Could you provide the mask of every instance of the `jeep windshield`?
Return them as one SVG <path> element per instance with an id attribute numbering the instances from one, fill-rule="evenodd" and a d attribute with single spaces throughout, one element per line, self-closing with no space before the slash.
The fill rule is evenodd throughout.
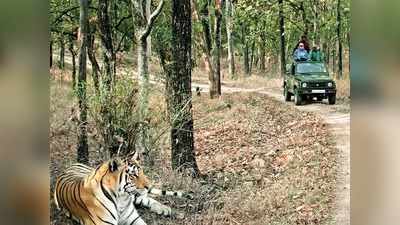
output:
<path id="1" fill-rule="evenodd" d="M 296 67 L 296 72 L 303 75 L 315 73 L 326 73 L 327 71 L 325 65 L 322 63 L 298 63 Z"/>

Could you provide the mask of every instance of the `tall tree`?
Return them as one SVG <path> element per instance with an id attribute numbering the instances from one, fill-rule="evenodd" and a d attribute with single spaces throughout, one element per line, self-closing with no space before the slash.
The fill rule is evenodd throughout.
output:
<path id="1" fill-rule="evenodd" d="M 168 106 L 170 114 L 171 132 L 172 167 L 178 170 L 183 170 L 188 169 L 192 170 L 193 175 L 198 175 L 199 171 L 196 163 L 194 147 L 193 124 L 192 110 L 191 75 L 192 66 L 191 59 L 191 33 L 192 29 L 191 22 L 191 5 L 190 0 L 173 0 L 172 5 L 172 42 L 174 46 L 172 49 L 172 68 L 167 75 Z"/>
<path id="2" fill-rule="evenodd" d="M 99 31 L 103 48 L 104 67 L 105 73 L 103 76 L 103 78 L 107 91 L 111 90 L 113 82 L 115 78 L 116 59 L 116 55 L 113 43 L 112 28 L 111 20 L 109 15 L 110 7 L 110 0 L 99 0 L 98 7 L 98 20 Z"/>
<path id="3" fill-rule="evenodd" d="M 59 68 L 63 70 L 65 69 L 65 45 L 64 36 L 65 35 L 61 34 L 59 42 L 60 47 L 59 51 L 60 49 L 59 58 Z"/>
<path id="4" fill-rule="evenodd" d="M 250 67 L 249 50 L 249 44 L 247 40 L 246 41 L 247 29 L 247 25 L 243 24 L 245 23 L 243 21 L 241 24 L 241 38 L 242 44 L 243 58 L 243 62 L 244 70 L 245 74 L 249 76 L 250 74 Z"/>
<path id="5" fill-rule="evenodd" d="M 226 0 L 226 27 L 228 51 L 228 56 L 229 76 L 230 74 L 231 78 L 235 78 L 235 67 L 234 52 L 234 48 L 232 36 L 233 24 L 232 18 L 233 16 L 233 5 L 232 0 Z"/>
<path id="6" fill-rule="evenodd" d="M 342 24 L 341 17 L 341 0 L 337 0 L 337 34 L 338 52 L 338 74 L 339 78 L 342 78 L 343 68 L 343 63 L 342 59 L 343 53 L 342 55 L 343 50 L 342 47 L 341 28 Z"/>
<path id="7" fill-rule="evenodd" d="M 196 21 L 200 21 L 202 29 L 202 33 L 201 38 L 202 42 L 201 47 L 203 52 L 203 56 L 206 69 L 208 73 L 209 80 L 211 85 L 213 78 L 213 67 L 211 59 L 211 52 L 212 48 L 211 37 L 211 33 L 209 21 L 209 13 L 208 6 L 209 2 L 207 1 L 201 4 L 201 8 L 199 9 L 197 2 L 197 0 L 191 0 L 191 2 L 193 9 L 194 13 L 194 17 Z M 200 9 L 200 14 L 199 12 Z M 211 92 L 211 87 L 210 90 Z"/>
<path id="8" fill-rule="evenodd" d="M 112 31 L 112 27 L 110 15 L 110 6 L 111 8 L 110 0 L 99 0 L 98 5 L 98 24 L 100 37 L 103 48 L 103 62 L 104 67 L 102 76 L 103 86 L 102 90 L 105 101 L 103 102 L 101 111 L 103 120 L 105 122 L 106 132 L 104 138 L 105 149 L 109 151 L 110 156 L 113 156 L 117 151 L 116 145 L 114 142 L 114 130 L 112 125 L 113 121 L 111 105 L 112 92 L 115 81 L 116 55 L 114 47 Z M 91 51 L 93 51 L 92 47 L 93 47 L 91 42 L 89 45 Z M 89 57 L 92 58 L 92 52 L 90 52 Z M 88 36 L 92 39 L 91 35 Z"/>
<path id="9" fill-rule="evenodd" d="M 222 12 L 222 8 L 224 4 L 224 0 L 215 0 L 215 28 L 214 47 L 212 53 L 213 57 L 214 71 L 214 78 L 215 86 L 214 84 L 215 91 L 214 89 L 216 95 L 220 96 L 222 94 L 221 89 L 221 59 L 220 61 L 221 55 L 221 29 L 223 16 Z"/>
<path id="10" fill-rule="evenodd" d="M 215 6 L 214 11 L 215 18 L 214 25 L 214 29 L 211 28 L 211 21 L 212 21 L 210 12 L 211 0 L 200 0 L 200 7 L 197 7 L 197 2 L 194 0 L 194 10 L 200 20 L 202 27 L 203 49 L 208 66 L 209 72 L 209 82 L 210 86 L 209 90 L 210 98 L 214 98 L 217 96 L 221 95 L 221 76 L 220 67 L 221 37 L 222 15 L 222 8 L 224 4 L 224 0 L 215 0 L 214 5 Z"/>
<path id="11" fill-rule="evenodd" d="M 314 16 L 313 21 L 313 44 L 315 45 L 319 45 L 320 43 L 320 32 L 319 27 L 320 25 L 319 2 L 318 0 L 314 0 L 313 3 L 313 8 L 312 6 Z"/>
<path id="12" fill-rule="evenodd" d="M 162 9 L 164 4 L 164 0 L 161 0 L 157 7 L 155 11 L 148 16 L 148 14 L 146 11 L 147 0 L 140 0 L 138 1 L 132 0 L 132 4 L 131 7 L 133 16 L 138 14 L 138 18 L 133 17 L 133 20 L 138 19 L 139 27 L 139 31 L 137 37 L 138 47 L 137 51 L 138 59 L 138 69 L 139 91 L 139 109 L 140 131 L 136 147 L 139 152 L 142 153 L 147 150 L 146 148 L 148 140 L 147 136 L 148 136 L 147 128 L 144 124 L 148 115 L 149 87 L 148 52 L 148 38 L 153 28 L 156 19 L 160 13 Z"/>
<path id="13" fill-rule="evenodd" d="M 50 59 L 49 57 L 50 63 L 49 61 L 50 65 L 50 68 L 52 68 L 53 64 L 53 40 L 50 40 L 50 44 L 49 53 Z"/>
<path id="14" fill-rule="evenodd" d="M 260 66 L 261 72 L 265 72 L 265 66 L 266 48 L 266 36 L 265 32 L 266 31 L 261 31 L 260 36 L 260 42 L 261 40 L 260 47 Z M 266 23 L 267 22 L 263 21 L 263 30 L 266 28 Z"/>
<path id="15" fill-rule="evenodd" d="M 75 91 L 76 85 L 76 56 L 77 54 L 74 48 L 74 42 L 73 37 L 69 37 L 69 43 L 68 50 L 69 50 L 72 57 L 72 87 Z"/>
<path id="16" fill-rule="evenodd" d="M 284 13 L 283 9 L 284 5 L 283 4 L 283 0 L 278 0 L 279 8 L 279 21 L 280 39 L 280 54 L 281 58 L 280 69 L 281 75 L 283 78 L 285 71 L 286 62 L 285 45 L 285 32 L 284 17 Z"/>
<path id="17" fill-rule="evenodd" d="M 96 19 L 91 19 L 89 22 L 88 42 L 88 57 L 92 66 L 92 77 L 95 89 L 98 94 L 100 92 L 99 87 L 99 80 L 100 68 L 98 62 L 96 58 L 95 41 L 95 35 L 96 31 L 97 21 Z"/>
<path id="18" fill-rule="evenodd" d="M 150 60 L 151 60 L 151 34 L 149 34 L 147 38 L 147 54 Z M 146 17 L 149 18 L 150 18 L 151 14 L 151 0 L 146 0 Z"/>
<path id="19" fill-rule="evenodd" d="M 86 85 L 86 74 L 87 70 L 86 66 L 87 62 L 87 42 L 88 20 L 88 9 L 89 7 L 88 0 L 80 0 L 80 43 L 79 64 L 78 89 L 78 94 L 80 113 L 79 125 L 78 138 L 78 148 L 77 161 L 83 163 L 89 163 L 89 156 L 87 138 L 87 110 Z"/>

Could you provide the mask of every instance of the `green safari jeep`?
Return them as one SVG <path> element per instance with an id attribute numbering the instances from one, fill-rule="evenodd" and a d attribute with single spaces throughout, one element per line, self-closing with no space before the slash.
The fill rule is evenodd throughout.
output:
<path id="1" fill-rule="evenodd" d="M 284 91 L 284 95 L 285 101 L 290 101 L 293 94 L 294 98 L 295 105 L 300 105 L 305 100 L 313 100 L 315 97 L 319 102 L 327 98 L 330 105 L 335 104 L 336 100 L 336 85 L 334 81 L 330 78 L 326 67 L 324 63 L 318 62 L 305 61 L 303 62 L 295 62 L 291 64 L 286 65 L 286 72 L 283 85 Z"/>

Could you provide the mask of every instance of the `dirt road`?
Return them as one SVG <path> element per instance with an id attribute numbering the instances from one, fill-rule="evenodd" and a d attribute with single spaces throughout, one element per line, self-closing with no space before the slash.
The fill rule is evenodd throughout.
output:
<path id="1" fill-rule="evenodd" d="M 344 104 L 339 102 L 335 105 L 330 105 L 329 106 L 325 99 L 324 102 L 316 102 L 299 106 L 294 105 L 293 101 L 285 103 L 292 105 L 299 110 L 315 113 L 323 118 L 328 125 L 334 137 L 335 144 L 339 152 L 339 159 L 337 184 L 338 182 L 337 191 L 335 221 L 338 225 L 350 225 L 350 107 L 348 103 Z M 277 89 L 263 89 L 265 88 L 252 89 L 232 87 L 222 86 L 222 93 L 243 92 L 254 92 L 266 95 L 284 103 L 282 92 Z M 202 92 L 208 92 L 208 85 L 205 84 L 191 83 L 194 90 L 198 87 L 200 88 Z"/>

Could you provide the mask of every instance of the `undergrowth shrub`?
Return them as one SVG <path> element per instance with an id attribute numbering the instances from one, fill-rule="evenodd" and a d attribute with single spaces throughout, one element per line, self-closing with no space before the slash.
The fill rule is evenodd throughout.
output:
<path id="1" fill-rule="evenodd" d="M 148 131 L 146 139 L 148 143 L 147 149 L 158 149 L 159 140 L 167 130 L 166 117 L 164 101 L 162 94 L 150 89 L 151 96 L 150 97 L 149 111 L 146 121 L 140 123 L 138 108 L 139 104 L 138 99 L 138 82 L 129 76 L 120 76 L 115 81 L 112 88 L 108 89 L 104 84 L 100 84 L 100 92 L 92 91 L 88 92 L 88 108 L 90 117 L 93 121 L 94 129 L 98 137 L 99 148 L 102 149 L 104 159 L 116 154 L 124 155 L 135 150 L 136 142 L 138 141 L 139 129 L 144 126 Z"/>
<path id="2" fill-rule="evenodd" d="M 113 86 L 109 89 L 105 84 L 101 84 L 99 92 L 93 91 L 88 93 L 88 106 L 89 114 L 93 122 L 95 133 L 98 134 L 100 148 L 104 150 L 103 153 L 108 151 L 111 155 L 115 155 L 119 150 L 122 155 L 134 149 L 138 131 L 138 117 L 136 108 L 137 106 L 137 84 L 130 79 L 120 78 L 115 81 Z"/>

